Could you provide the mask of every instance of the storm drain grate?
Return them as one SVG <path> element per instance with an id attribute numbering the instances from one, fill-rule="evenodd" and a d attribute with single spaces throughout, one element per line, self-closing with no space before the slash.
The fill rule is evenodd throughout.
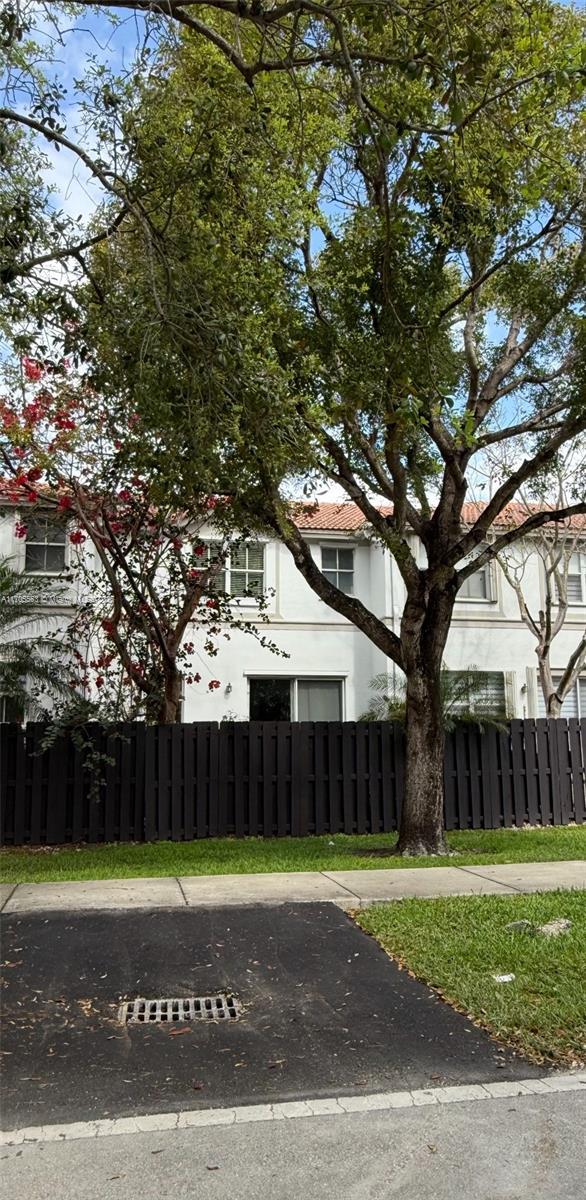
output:
<path id="1" fill-rule="evenodd" d="M 198 1020 L 217 1021 L 238 1019 L 241 1009 L 239 1001 L 229 993 L 222 993 L 211 996 L 165 999 L 146 999 L 140 998 L 124 1003 L 120 1009 L 120 1019 L 123 1024 L 132 1023 L 166 1023 Z"/>

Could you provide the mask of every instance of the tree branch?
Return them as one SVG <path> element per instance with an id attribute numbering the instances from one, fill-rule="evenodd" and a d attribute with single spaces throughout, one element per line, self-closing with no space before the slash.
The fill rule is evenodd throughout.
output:
<path id="1" fill-rule="evenodd" d="M 506 533 L 498 537 L 489 545 L 472 561 L 457 572 L 459 584 L 498 556 L 501 551 L 514 542 L 520 540 L 528 534 L 546 524 L 565 520 L 578 515 L 586 515 L 586 501 L 559 510 L 544 510 L 534 514 L 519 525 L 515 525 Z M 459 561 L 486 536 L 486 530 L 478 532 L 478 521 L 471 533 L 459 543 L 455 549 L 457 553 L 455 561 Z M 471 535 L 474 539 L 468 548 L 461 549 Z"/>
<path id="2" fill-rule="evenodd" d="M 120 226 L 128 211 L 128 207 L 124 202 L 122 207 L 110 224 L 103 231 L 76 244 L 35 256 L 26 261 L 11 267 L 7 267 L 0 271 L 0 277 L 5 283 L 9 283 L 18 278 L 27 274 L 36 267 L 54 261 L 61 260 L 71 257 L 78 259 L 83 252 L 94 247 L 110 237 Z"/>

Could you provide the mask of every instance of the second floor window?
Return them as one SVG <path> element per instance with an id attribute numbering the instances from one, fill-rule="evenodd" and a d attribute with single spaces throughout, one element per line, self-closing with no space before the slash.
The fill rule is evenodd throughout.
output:
<path id="1" fill-rule="evenodd" d="M 586 675 L 582 675 L 576 682 L 564 699 L 561 710 L 561 717 L 566 718 L 577 717 L 586 718 Z M 538 716 L 543 717 L 547 716 L 544 696 L 538 680 L 537 682 Z M 555 688 L 561 683 L 562 674 L 553 674 L 552 680 Z"/>
<path id="2" fill-rule="evenodd" d="M 229 592 L 235 597 L 249 595 L 260 598 L 264 592 L 264 545 L 260 543 L 244 543 L 233 548 L 227 565 L 229 573 Z"/>
<path id="3" fill-rule="evenodd" d="M 27 529 L 25 551 L 25 563 L 24 570 L 28 573 L 57 574 L 64 570 L 66 563 L 65 559 L 66 551 L 66 529 L 51 521 L 49 517 L 39 516 L 29 519 Z"/>
<path id="4" fill-rule="evenodd" d="M 321 562 L 323 575 L 340 590 L 348 594 L 352 594 L 354 587 L 354 548 L 340 547 L 331 547 L 321 546 Z"/>
<path id="5" fill-rule="evenodd" d="M 482 600 L 489 601 L 493 599 L 493 593 L 491 575 L 491 564 L 486 564 L 483 567 L 466 578 L 458 592 L 457 597 L 460 600 Z"/>
<path id="6" fill-rule="evenodd" d="M 567 596 L 569 605 L 586 603 L 586 553 L 574 553 L 571 558 L 569 564 L 567 578 Z"/>
<path id="7" fill-rule="evenodd" d="M 226 578 L 225 555 L 222 554 L 222 547 L 220 543 L 208 543 L 205 547 L 205 554 L 203 558 L 203 568 L 210 571 L 210 578 L 209 591 L 226 592 Z"/>

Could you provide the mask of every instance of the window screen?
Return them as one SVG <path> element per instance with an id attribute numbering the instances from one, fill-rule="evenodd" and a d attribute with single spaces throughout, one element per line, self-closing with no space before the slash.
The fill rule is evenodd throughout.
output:
<path id="1" fill-rule="evenodd" d="M 28 521 L 25 552 L 25 571 L 31 573 L 58 573 L 64 569 L 65 563 L 66 532 L 64 528 L 52 523 L 48 517 L 35 517 Z"/>

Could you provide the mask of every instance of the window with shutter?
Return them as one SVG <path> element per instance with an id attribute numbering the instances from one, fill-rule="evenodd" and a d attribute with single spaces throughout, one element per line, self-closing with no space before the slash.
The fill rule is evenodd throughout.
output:
<path id="1" fill-rule="evenodd" d="M 203 561 L 204 568 L 210 571 L 210 578 L 209 591 L 224 592 L 226 589 L 226 574 L 225 565 L 222 559 L 222 547 L 220 543 L 207 543 L 205 549 L 205 555 Z"/>
<path id="2" fill-rule="evenodd" d="M 234 548 L 230 557 L 230 593 L 234 596 L 241 596 L 250 595 L 254 597 L 262 597 L 264 590 L 264 545 L 260 543 L 244 543 Z"/>
<path id="3" fill-rule="evenodd" d="M 468 689 L 464 689 L 464 694 L 452 703 L 452 712 L 456 714 L 469 711 L 482 715 L 505 718 L 507 714 L 507 695 L 506 678 L 504 672 L 479 672 L 470 672 L 470 685 Z M 459 672 L 447 672 L 448 675 L 459 675 Z"/>
<path id="4" fill-rule="evenodd" d="M 582 716 L 586 716 L 586 677 L 582 677 L 567 694 L 561 707 L 561 716 L 567 718 Z M 538 678 L 538 717 L 547 717 L 546 704 L 542 689 Z M 561 673 L 553 674 L 553 683 L 556 688 L 561 680 Z"/>
<path id="5" fill-rule="evenodd" d="M 582 604 L 586 599 L 586 555 L 577 553 L 573 555 L 570 560 L 567 578 L 567 595 L 569 604 Z"/>

